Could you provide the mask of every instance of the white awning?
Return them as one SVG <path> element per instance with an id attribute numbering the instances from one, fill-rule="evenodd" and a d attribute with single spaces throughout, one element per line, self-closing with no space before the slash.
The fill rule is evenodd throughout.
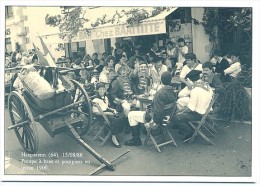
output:
<path id="1" fill-rule="evenodd" d="M 166 33 L 166 22 L 165 18 L 170 14 L 178 8 L 174 7 L 170 7 L 155 16 L 142 20 L 141 23 L 135 26 L 130 26 L 126 22 L 128 17 L 123 13 L 130 10 L 137 9 L 146 11 L 150 15 L 152 15 L 153 7 L 97 7 L 99 8 L 89 9 L 86 12 L 86 17 L 91 20 L 83 26 L 91 31 L 88 33 L 85 31 L 80 31 L 77 36 L 72 39 L 72 42 L 75 42 L 87 40 L 103 39 L 107 38 L 124 37 L 135 36 L 148 35 L 152 35 Z M 123 16 L 119 19 L 116 17 L 114 22 L 108 22 L 94 27 L 92 26 L 96 21 L 99 17 L 100 19 L 104 14 L 107 20 L 111 19 L 117 12 L 117 16 Z"/>

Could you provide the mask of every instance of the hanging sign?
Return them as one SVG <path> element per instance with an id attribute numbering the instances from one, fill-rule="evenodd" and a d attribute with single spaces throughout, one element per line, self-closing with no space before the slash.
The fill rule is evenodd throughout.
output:
<path id="1" fill-rule="evenodd" d="M 89 32 L 84 31 L 80 31 L 76 37 L 72 38 L 72 41 L 75 42 L 87 40 L 92 40 L 109 38 L 124 37 L 136 36 L 147 35 L 152 35 L 157 34 L 166 33 L 166 29 L 165 20 L 156 20 L 158 21 L 145 22 L 138 24 L 140 25 L 134 26 L 130 26 L 125 24 L 121 25 L 97 28 L 89 30 Z"/>

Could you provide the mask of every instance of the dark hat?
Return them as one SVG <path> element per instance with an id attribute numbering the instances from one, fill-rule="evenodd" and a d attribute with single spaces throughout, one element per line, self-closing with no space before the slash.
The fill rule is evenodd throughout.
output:
<path id="1" fill-rule="evenodd" d="M 162 57 L 157 56 L 155 59 L 155 61 L 156 63 L 160 61 L 164 61 L 165 59 Z"/>
<path id="2" fill-rule="evenodd" d="M 106 83 L 100 82 L 96 84 L 96 90 L 97 90 L 102 87 L 106 88 L 104 87 L 106 87 L 105 84 Z"/>
<path id="3" fill-rule="evenodd" d="M 179 37 L 178 42 L 184 42 L 186 41 L 182 38 L 180 38 Z"/>
<path id="4" fill-rule="evenodd" d="M 196 55 L 193 53 L 187 53 L 184 55 L 185 59 L 196 60 Z"/>
<path id="5" fill-rule="evenodd" d="M 161 76 L 161 82 L 165 85 L 169 85 L 171 83 L 172 77 L 171 73 L 168 71 L 164 72 L 163 73 Z"/>
<path id="6" fill-rule="evenodd" d="M 146 64 L 147 66 L 147 62 L 143 60 L 142 59 L 139 63 L 139 65 Z"/>
<path id="7" fill-rule="evenodd" d="M 193 70 L 189 72 L 186 76 L 186 78 L 188 78 L 192 81 L 198 81 L 196 80 L 200 79 L 200 73 L 201 75 L 202 71 L 197 70 Z"/>
<path id="8" fill-rule="evenodd" d="M 93 62 L 95 65 L 99 65 L 100 61 L 98 59 L 94 59 Z"/>

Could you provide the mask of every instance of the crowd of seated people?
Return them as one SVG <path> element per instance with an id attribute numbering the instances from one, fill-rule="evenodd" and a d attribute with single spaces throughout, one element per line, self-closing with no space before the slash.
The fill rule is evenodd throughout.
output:
<path id="1" fill-rule="evenodd" d="M 162 109 L 164 105 L 170 102 L 175 102 L 177 109 L 176 115 L 171 119 L 173 128 L 179 129 L 179 133 L 184 135 L 183 141 L 187 141 L 194 130 L 186 123 L 190 120 L 200 120 L 202 116 L 205 112 L 213 96 L 213 92 L 217 94 L 222 94 L 225 90 L 223 83 L 231 81 L 238 75 L 241 70 L 239 58 L 239 54 L 235 52 L 231 53 L 231 58 L 227 58 L 226 54 L 218 50 L 215 51 L 212 60 L 207 62 L 200 62 L 195 53 L 189 52 L 184 40 L 180 38 L 177 44 L 173 41 L 168 42 L 166 47 L 159 47 L 155 42 L 147 53 L 142 53 L 141 47 L 134 49 L 130 53 L 128 47 L 122 48 L 117 41 L 113 55 L 108 55 L 104 53 L 98 57 L 97 53 L 92 54 L 92 58 L 88 57 L 84 57 L 81 61 L 82 66 L 86 68 L 92 66 L 88 72 L 91 75 L 83 83 L 93 83 L 96 87 L 97 95 L 107 96 L 106 97 L 108 103 L 106 107 L 114 110 L 111 115 L 115 113 L 120 113 L 120 117 L 126 118 L 119 128 L 129 126 L 132 132 L 133 138 L 125 142 L 125 145 L 136 146 L 141 145 L 139 130 L 137 126 L 141 123 L 150 123 L 161 124 Z M 141 110 L 140 103 L 138 96 L 146 94 L 152 98 L 152 108 L 153 114 L 148 122 L 144 116 L 147 116 L 146 111 Z M 113 126 L 113 133 L 112 142 L 116 148 L 121 146 L 116 137 L 117 133 L 114 128 L 119 125 L 117 120 Z M 181 90 L 177 92 L 175 87 L 171 83 L 173 78 L 177 79 L 181 85 Z M 78 65 L 78 59 L 74 61 L 75 66 Z M 90 80 L 94 77 L 95 81 Z M 98 111 L 93 110 L 94 113 Z"/>
<path id="2" fill-rule="evenodd" d="M 142 52 L 142 48 L 139 43 L 137 46 L 131 45 L 122 47 L 118 41 L 111 55 L 94 53 L 91 58 L 87 53 L 83 58 L 81 57 L 63 59 L 65 67 L 79 69 L 71 78 L 76 78 L 83 84 L 93 84 L 96 89 L 96 97 L 93 101 L 100 105 L 103 111 L 110 117 L 116 113 L 120 113 L 120 118 L 113 120 L 112 141 L 115 147 L 121 146 L 117 140 L 116 136 L 120 130 L 116 130 L 120 122 L 124 121 L 122 125 L 126 126 L 130 126 L 134 138 L 125 142 L 125 145 L 137 146 L 141 145 L 138 124 L 148 122 L 144 117 L 146 115 L 144 110 L 141 110 L 139 96 L 145 94 L 151 97 L 153 113 L 149 122 L 160 124 L 162 119 L 162 107 L 170 102 L 175 102 L 177 107 L 177 112 L 171 123 L 174 127 L 179 129 L 180 133 L 184 135 L 184 142 L 190 137 L 193 129 L 188 127 L 187 122 L 192 119 L 199 120 L 206 110 L 214 93 L 220 94 L 225 91 L 223 83 L 231 81 L 240 73 L 241 67 L 238 53 L 232 51 L 230 60 L 225 54 L 218 50 L 215 51 L 212 60 L 208 62 L 200 62 L 195 54 L 189 51 L 184 39 L 180 38 L 177 43 L 169 41 L 166 47 L 159 47 L 157 43 L 153 43 L 150 49 L 146 52 Z M 171 83 L 173 78 L 177 79 L 181 85 L 181 90 L 177 92 L 175 87 Z M 97 110 L 93 108 L 93 112 L 97 114 Z M 129 118 L 124 120 L 123 118 Z"/>

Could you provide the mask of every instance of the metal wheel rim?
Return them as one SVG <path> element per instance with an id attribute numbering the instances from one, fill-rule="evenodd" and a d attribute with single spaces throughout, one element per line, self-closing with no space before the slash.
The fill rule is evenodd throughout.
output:
<path id="1" fill-rule="evenodd" d="M 71 81 L 74 85 L 75 89 L 75 94 L 73 98 L 73 102 L 75 102 L 84 99 L 85 101 L 84 107 L 85 105 L 87 109 L 87 112 L 83 112 L 86 114 L 81 114 L 81 120 L 82 118 L 84 122 L 82 122 L 82 127 L 75 127 L 75 129 L 79 135 L 84 135 L 90 129 L 90 125 L 93 118 L 93 114 L 92 114 L 90 98 L 89 97 L 83 86 L 84 85 L 82 85 L 76 81 L 75 80 L 71 80 Z M 82 105 L 81 104 L 78 108 L 80 112 L 81 111 Z M 80 91 L 78 95 L 77 95 L 78 97 L 76 99 L 77 90 Z"/>
<path id="2" fill-rule="evenodd" d="M 12 123 L 13 126 L 17 123 L 28 120 L 30 121 L 29 123 L 22 126 L 16 128 L 14 131 L 17 137 L 17 138 L 24 149 L 26 151 L 29 153 L 33 153 L 37 152 L 38 148 L 38 143 L 39 143 L 36 125 L 35 121 L 34 121 L 32 113 L 28 105 L 23 97 L 18 92 L 14 91 L 10 93 L 8 100 L 8 107 L 10 119 Z"/>

